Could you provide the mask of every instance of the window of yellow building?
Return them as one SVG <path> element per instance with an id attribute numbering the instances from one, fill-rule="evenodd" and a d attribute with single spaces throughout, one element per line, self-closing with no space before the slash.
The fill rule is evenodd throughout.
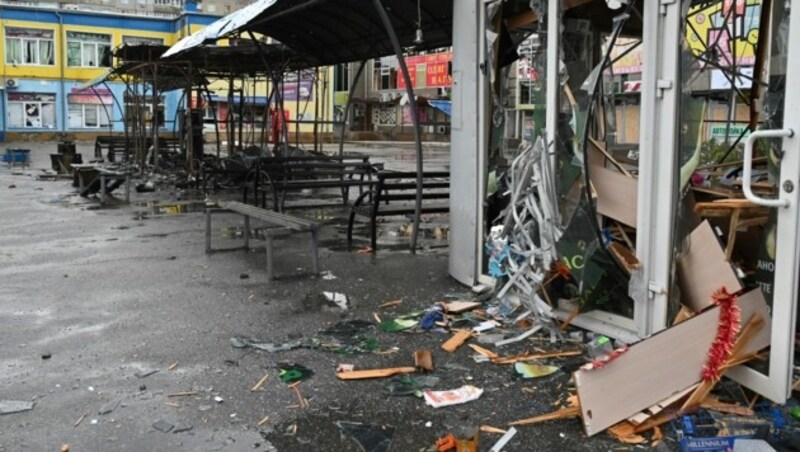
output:
<path id="1" fill-rule="evenodd" d="M 164 40 L 160 38 L 147 37 L 133 36 L 122 36 L 122 43 L 125 45 L 164 45 Z"/>
<path id="2" fill-rule="evenodd" d="M 18 65 L 54 65 L 54 43 L 53 38 L 54 34 L 53 30 L 24 28 L 8 27 L 5 30 L 6 63 Z"/>
<path id="3" fill-rule="evenodd" d="M 8 93 L 8 118 L 7 123 L 10 128 L 52 128 L 56 127 L 56 117 L 55 94 L 37 93 L 19 93 Z"/>
<path id="4" fill-rule="evenodd" d="M 73 67 L 109 67 L 111 60 L 110 54 L 111 46 L 111 35 L 93 33 L 75 32 L 67 31 L 67 65 Z"/>

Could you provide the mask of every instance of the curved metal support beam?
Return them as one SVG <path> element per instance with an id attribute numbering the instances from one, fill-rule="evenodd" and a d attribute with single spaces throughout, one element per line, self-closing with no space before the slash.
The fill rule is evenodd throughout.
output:
<path id="1" fill-rule="evenodd" d="M 344 138 L 349 121 L 350 113 L 355 90 L 360 79 L 367 62 L 367 60 L 363 60 L 359 65 L 349 91 L 344 113 L 341 132 L 339 139 L 339 158 L 343 157 Z"/>
<path id="2" fill-rule="evenodd" d="M 418 113 L 416 110 L 416 100 L 408 69 L 403 54 L 399 41 L 388 16 L 380 0 L 373 0 L 374 5 L 388 34 L 399 63 L 404 80 L 408 97 L 413 106 L 412 117 L 417 154 L 417 172 L 415 210 L 414 222 L 410 245 L 411 254 L 415 253 L 418 235 L 421 212 L 422 194 L 422 182 L 423 170 L 422 155 L 421 132 Z"/>

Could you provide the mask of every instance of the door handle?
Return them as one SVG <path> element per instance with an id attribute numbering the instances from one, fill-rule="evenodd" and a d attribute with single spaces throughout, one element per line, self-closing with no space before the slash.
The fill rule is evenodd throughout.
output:
<path id="1" fill-rule="evenodd" d="M 780 187 L 779 189 L 778 198 L 774 199 L 763 198 L 754 194 L 752 190 L 751 182 L 752 174 L 753 146 L 756 140 L 760 138 L 786 138 L 793 137 L 794 133 L 793 129 L 773 129 L 769 130 L 760 130 L 752 132 L 745 142 L 744 149 L 743 176 L 742 185 L 744 194 L 747 199 L 757 205 L 768 207 L 789 207 L 789 199 L 780 199 Z"/>

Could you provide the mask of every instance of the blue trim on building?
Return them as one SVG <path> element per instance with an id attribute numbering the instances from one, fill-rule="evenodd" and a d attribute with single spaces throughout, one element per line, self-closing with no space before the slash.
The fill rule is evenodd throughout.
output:
<path id="1" fill-rule="evenodd" d="M 38 10 L 25 8 L 4 6 L 0 11 L 0 19 L 7 20 L 14 20 L 55 24 L 59 23 L 57 12 L 62 16 L 64 25 L 71 25 L 121 29 L 168 33 L 174 33 L 187 23 L 191 25 L 208 25 L 220 18 L 217 16 L 188 12 L 178 17 L 170 19 L 162 18 L 154 18 L 121 14 L 89 12 L 81 12 L 61 10 Z"/>

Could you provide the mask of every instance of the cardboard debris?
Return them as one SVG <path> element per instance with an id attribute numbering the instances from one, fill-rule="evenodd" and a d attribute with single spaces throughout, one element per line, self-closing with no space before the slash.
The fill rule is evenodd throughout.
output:
<path id="1" fill-rule="evenodd" d="M 384 378 L 403 373 L 413 373 L 416 371 L 416 367 L 398 367 L 394 368 L 377 369 L 363 370 L 359 370 L 337 373 L 337 377 L 342 380 L 370 379 L 373 378 Z"/>
<path id="2" fill-rule="evenodd" d="M 724 252 L 707 219 L 701 223 L 688 237 L 684 253 L 677 261 L 678 280 L 681 288 L 681 302 L 695 312 L 700 312 L 712 305 L 712 294 L 721 287 L 725 287 L 728 293 L 737 293 L 741 291 L 742 287 L 730 263 L 726 261 Z"/>
<path id="3" fill-rule="evenodd" d="M 480 307 L 483 303 L 473 301 L 461 300 L 457 300 L 455 301 L 446 303 L 446 312 L 450 314 L 458 314 L 472 310 Z"/>
<path id="4" fill-rule="evenodd" d="M 470 385 L 466 385 L 456 389 L 443 391 L 436 391 L 426 390 L 423 394 L 427 404 L 436 408 L 452 405 L 461 404 L 476 400 L 482 395 L 484 390 Z"/>
<path id="5" fill-rule="evenodd" d="M 699 382 L 709 348 L 716 335 L 719 308 L 713 308 L 630 347 L 629 351 L 602 369 L 589 372 L 578 370 L 574 377 L 579 396 L 584 427 L 588 435 L 592 436 L 664 399 Z M 768 319 L 768 308 L 759 288 L 741 296 L 738 301 L 743 321 L 747 321 L 757 313 Z M 769 345 L 770 332 L 768 327 L 762 329 L 744 348 L 743 353 L 754 353 Z"/>
<path id="6" fill-rule="evenodd" d="M 442 348 L 449 353 L 453 353 L 471 337 L 473 333 L 469 330 L 458 330 L 452 337 L 442 344 Z"/>

